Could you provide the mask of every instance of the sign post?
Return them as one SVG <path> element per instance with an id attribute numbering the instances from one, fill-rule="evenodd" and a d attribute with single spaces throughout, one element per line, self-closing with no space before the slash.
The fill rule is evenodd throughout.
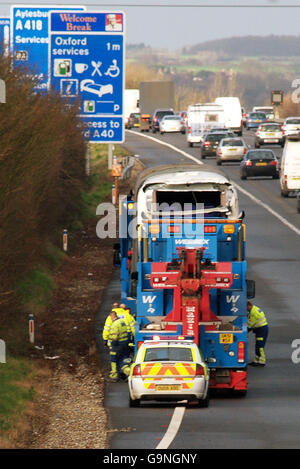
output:
<path id="1" fill-rule="evenodd" d="M 125 16 L 123 12 L 85 12 L 67 11 L 65 12 L 51 12 L 49 30 L 49 54 L 50 84 L 52 89 L 57 91 L 65 99 L 67 104 L 77 105 L 79 109 L 78 114 L 82 121 L 84 138 L 91 143 L 122 143 L 124 139 L 123 110 L 123 99 L 125 83 L 125 59 L 124 40 Z"/>

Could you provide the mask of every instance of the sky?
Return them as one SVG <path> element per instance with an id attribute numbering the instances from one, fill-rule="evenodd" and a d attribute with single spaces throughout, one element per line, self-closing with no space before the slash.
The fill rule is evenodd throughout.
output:
<path id="1" fill-rule="evenodd" d="M 172 0 L 107 0 L 107 2 L 100 0 L 73 0 L 56 1 L 37 0 L 14 2 L 0 0 L 0 16 L 10 16 L 10 6 L 15 4 L 30 5 L 48 5 L 53 3 L 57 5 L 85 5 L 88 11 L 120 10 L 126 13 L 126 44 L 136 44 L 143 43 L 154 48 L 166 49 L 172 51 L 209 40 L 225 38 L 235 36 L 259 35 L 263 36 L 272 34 L 281 35 L 300 35 L 300 0 Z"/>

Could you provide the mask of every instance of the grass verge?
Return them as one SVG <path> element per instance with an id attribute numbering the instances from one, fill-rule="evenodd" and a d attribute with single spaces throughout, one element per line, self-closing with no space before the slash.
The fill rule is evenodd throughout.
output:
<path id="1" fill-rule="evenodd" d="M 0 448 L 15 446 L 13 439 L 19 438 L 23 428 L 26 428 L 25 422 L 27 413 L 37 391 L 35 378 L 39 373 L 38 365 L 30 359 L 31 346 L 28 339 L 28 314 L 32 313 L 37 317 L 41 311 L 45 310 L 55 288 L 55 284 L 53 279 L 55 271 L 75 247 L 76 239 L 76 231 L 82 230 L 87 220 L 95 218 L 97 205 L 110 197 L 112 188 L 112 178 L 108 169 L 108 146 L 104 144 L 98 144 L 91 147 L 91 158 L 90 162 L 91 174 L 86 191 L 82 193 L 82 209 L 80 215 L 69 228 L 69 238 L 71 246 L 71 251 L 67 254 L 62 251 L 61 235 L 57 235 L 57 246 L 52 242 L 46 241 L 44 251 L 44 257 L 39 264 L 30 268 L 26 276 L 19 281 L 18 288 L 20 303 L 15 309 L 7 310 L 0 318 L 0 338 L 5 341 L 7 348 L 6 363 L 0 363 Z M 119 159 L 128 155 L 127 151 L 116 145 L 114 153 Z"/>

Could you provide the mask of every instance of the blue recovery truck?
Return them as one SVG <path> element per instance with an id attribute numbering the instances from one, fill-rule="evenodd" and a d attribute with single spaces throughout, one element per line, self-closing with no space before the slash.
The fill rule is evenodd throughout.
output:
<path id="1" fill-rule="evenodd" d="M 133 194 L 120 198 L 120 245 L 115 247 L 115 258 L 121 268 L 122 301 L 128 305 L 136 316 L 135 349 L 143 342 L 158 337 L 162 339 L 192 338 L 198 345 L 210 369 L 210 387 L 216 389 L 229 389 L 245 395 L 247 388 L 247 298 L 254 298 L 255 282 L 246 279 L 247 266 L 245 249 L 246 239 L 246 229 L 243 222 L 244 214 L 239 212 L 237 194 L 233 185 L 223 173 L 206 165 L 175 165 L 159 166 L 144 171 L 139 175 Z"/>

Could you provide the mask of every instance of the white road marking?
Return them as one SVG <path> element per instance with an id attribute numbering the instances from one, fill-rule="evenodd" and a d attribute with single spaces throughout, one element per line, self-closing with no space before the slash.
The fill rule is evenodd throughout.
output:
<path id="1" fill-rule="evenodd" d="M 155 142 L 167 147 L 177 152 L 190 159 L 194 161 L 198 164 L 202 164 L 204 163 L 192 155 L 189 154 L 166 142 L 162 142 L 162 141 L 157 139 L 157 138 L 142 134 L 143 133 L 138 133 L 134 131 L 128 130 L 125 131 L 128 132 L 129 132 L 135 135 L 137 135 L 154 141 Z"/>
<path id="2" fill-rule="evenodd" d="M 235 187 L 242 193 L 252 200 L 258 205 L 262 207 L 279 220 L 283 224 L 299 236 L 300 236 L 300 230 L 296 226 L 291 223 L 285 218 L 280 215 L 267 204 L 263 202 L 259 199 L 246 190 L 236 183 L 234 182 Z M 127 130 L 128 131 L 141 136 L 152 140 L 163 145 L 168 147 L 173 150 L 194 161 L 200 165 L 204 163 L 195 157 L 179 149 L 172 145 L 165 142 L 161 142 L 161 141 L 153 137 L 147 136 L 142 134 L 138 134 L 135 132 Z"/>
<path id="3" fill-rule="evenodd" d="M 168 428 L 164 436 L 160 442 L 155 449 L 168 449 L 170 445 L 176 436 L 180 427 L 185 411 L 186 407 L 184 406 L 182 407 L 176 407 L 174 411 L 173 415 Z"/>

